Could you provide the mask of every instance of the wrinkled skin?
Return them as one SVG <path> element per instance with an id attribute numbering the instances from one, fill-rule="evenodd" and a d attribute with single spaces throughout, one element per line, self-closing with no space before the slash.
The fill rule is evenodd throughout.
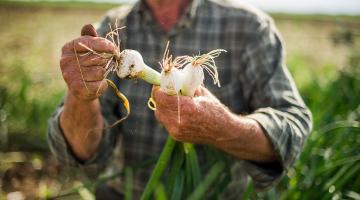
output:
<path id="1" fill-rule="evenodd" d="M 180 96 L 179 99 L 175 96 L 170 96 L 160 90 L 159 87 L 154 87 L 152 92 L 156 105 L 155 116 L 160 123 L 162 123 L 172 137 L 177 141 L 211 145 L 230 154 L 241 159 L 252 160 L 260 162 L 273 162 L 278 159 L 270 143 L 259 124 L 254 120 L 233 113 L 224 105 L 209 91 L 203 87 L 198 88 L 195 93 L 195 97 L 190 97 Z M 180 124 L 178 120 L 178 106 L 180 109 Z"/>
<path id="2" fill-rule="evenodd" d="M 205 134 L 210 132 L 209 129 L 214 129 L 213 124 L 208 124 L 212 119 L 220 114 L 225 107 L 221 104 L 219 100 L 215 97 L 206 89 L 202 87 L 197 90 L 194 97 L 179 96 L 179 100 L 173 96 L 169 96 L 161 91 L 160 92 L 156 86 L 153 90 L 154 94 L 154 99 L 156 102 L 156 108 L 155 115 L 158 121 L 162 123 L 166 128 L 171 136 L 176 140 L 184 142 L 201 143 L 209 143 L 217 139 L 211 135 Z M 180 124 L 178 117 L 178 104 L 179 102 L 180 114 Z M 201 112 L 206 109 L 209 112 Z"/>
<path id="3" fill-rule="evenodd" d="M 95 99 L 99 96 L 105 91 L 107 87 L 107 83 L 104 79 L 105 70 L 104 68 L 108 60 L 93 54 L 82 56 L 89 51 L 78 43 L 80 42 L 96 52 L 114 53 L 116 47 L 109 41 L 103 38 L 88 36 L 83 36 L 69 42 L 63 46 L 62 51 L 62 55 L 60 61 L 60 66 L 62 73 L 64 79 L 67 84 L 70 93 L 75 97 L 82 101 L 90 101 Z M 75 48 L 79 60 L 78 64 L 74 50 Z M 79 67 L 79 63 L 82 72 L 82 76 Z"/>

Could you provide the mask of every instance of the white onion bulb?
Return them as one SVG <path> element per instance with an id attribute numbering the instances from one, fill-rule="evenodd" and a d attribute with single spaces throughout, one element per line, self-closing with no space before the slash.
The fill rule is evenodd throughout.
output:
<path id="1" fill-rule="evenodd" d="M 129 49 L 125 49 L 125 50 L 121 52 L 121 63 L 119 63 L 119 66 L 116 71 L 118 76 L 121 78 L 132 79 L 130 78 L 136 77 L 144 70 L 145 66 L 145 64 L 141 55 L 138 51 Z"/>
<path id="2" fill-rule="evenodd" d="M 221 49 L 216 49 L 205 54 L 197 56 L 191 57 L 189 57 L 186 59 L 188 63 L 187 63 L 183 69 L 183 85 L 181 89 L 181 94 L 185 96 L 194 96 L 196 90 L 199 86 L 203 84 L 204 80 L 204 71 L 205 69 L 212 78 L 214 82 L 214 84 L 218 85 L 220 87 L 219 77 L 214 59 L 215 58 L 219 56 L 221 52 L 226 52 L 225 50 Z"/>
<path id="3" fill-rule="evenodd" d="M 164 69 L 161 73 L 160 82 L 160 88 L 161 90 L 169 95 L 176 95 L 180 93 L 180 90 L 183 84 L 183 76 L 181 70 L 180 70 L 176 68 L 173 68 L 169 71 L 165 72 Z"/>
<path id="4" fill-rule="evenodd" d="M 144 80 L 151 84 L 158 85 L 160 84 L 160 79 L 159 72 L 158 72 L 145 64 L 141 55 L 138 51 L 129 49 L 126 49 L 121 52 L 121 57 L 119 65 L 116 69 L 116 72 L 119 77 L 125 79 L 137 79 L 139 78 Z"/>
<path id="5" fill-rule="evenodd" d="M 183 84 L 181 90 L 181 94 L 185 96 L 194 96 L 196 90 L 199 86 L 203 84 L 204 78 L 204 73 L 202 67 L 199 65 L 194 66 L 190 63 L 189 63 L 182 69 L 183 75 Z"/>

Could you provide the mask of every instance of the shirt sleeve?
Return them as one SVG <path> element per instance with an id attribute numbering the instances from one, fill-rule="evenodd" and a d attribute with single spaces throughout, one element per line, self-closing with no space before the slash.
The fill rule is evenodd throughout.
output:
<path id="1" fill-rule="evenodd" d="M 94 177 L 103 170 L 105 166 L 107 161 L 111 156 L 114 148 L 116 144 L 116 136 L 111 130 L 104 128 L 107 126 L 105 122 L 102 138 L 97 149 L 95 154 L 89 159 L 84 161 L 77 158 L 73 152 L 61 129 L 59 122 L 60 116 L 63 109 L 62 103 L 53 114 L 48 122 L 48 136 L 47 138 L 50 150 L 57 160 L 57 161 L 65 166 L 76 167 L 80 168 L 87 173 L 90 177 Z"/>
<path id="2" fill-rule="evenodd" d="M 245 93 L 251 114 L 246 117 L 256 120 L 261 126 L 277 154 L 280 161 L 279 163 L 273 163 L 263 164 L 252 162 L 246 162 L 245 167 L 248 173 L 253 179 L 255 187 L 259 189 L 265 189 L 276 183 L 287 170 L 292 167 L 302 150 L 304 142 L 311 131 L 312 125 L 312 117 L 310 112 L 302 100 L 291 76 L 284 63 L 284 56 L 282 43 L 273 23 L 269 19 L 266 23 L 262 23 L 257 32 L 247 47 L 244 56 L 246 65 L 246 69 L 243 73 L 245 77 L 243 84 L 249 86 Z"/>

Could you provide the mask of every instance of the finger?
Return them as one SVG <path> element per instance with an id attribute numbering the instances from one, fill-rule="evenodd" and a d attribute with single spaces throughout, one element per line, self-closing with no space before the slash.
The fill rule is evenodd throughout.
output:
<path id="1" fill-rule="evenodd" d="M 113 43 L 108 40 L 104 38 L 87 36 L 83 36 L 79 38 L 74 40 L 73 42 L 76 52 L 88 52 L 89 50 L 90 49 L 97 52 L 106 53 L 114 53 L 116 49 L 116 47 Z"/>
<path id="2" fill-rule="evenodd" d="M 151 94 L 154 99 L 155 102 L 157 98 L 158 99 L 162 97 L 159 97 L 159 95 L 162 95 L 157 93 L 160 91 L 160 87 L 158 86 L 153 86 L 152 89 Z"/>
<path id="3" fill-rule="evenodd" d="M 93 55 L 79 56 L 78 55 L 79 63 L 78 62 L 74 54 L 70 54 L 68 55 L 64 55 L 62 56 L 60 61 L 60 65 L 62 69 L 68 68 L 70 66 L 76 65 L 77 68 L 80 63 L 81 68 L 82 67 L 103 66 L 104 67 L 107 63 L 109 60 L 105 58 L 100 57 L 97 55 L 91 54 Z"/>
<path id="4" fill-rule="evenodd" d="M 107 88 L 108 88 L 108 84 L 106 80 L 102 80 L 100 84 L 100 88 L 98 88 L 98 94 L 99 96 L 104 93 Z"/>
<path id="5" fill-rule="evenodd" d="M 90 67 L 82 68 L 83 77 L 85 81 L 91 81 L 89 82 L 96 81 L 100 81 L 104 79 L 105 77 L 106 70 L 101 66 L 92 66 L 94 67 Z"/>
<path id="6" fill-rule="evenodd" d="M 98 35 L 95 29 L 92 24 L 87 24 L 83 26 L 81 30 L 81 36 L 85 36 L 86 35 L 96 37 L 98 37 Z"/>
<path id="7" fill-rule="evenodd" d="M 90 98 L 92 97 L 101 95 L 107 88 L 107 83 L 105 80 L 99 81 L 88 82 L 86 81 L 76 80 L 78 81 L 74 81 L 71 83 L 69 88 L 73 94 L 79 97 L 86 98 Z"/>
<path id="8" fill-rule="evenodd" d="M 73 66 L 70 70 L 70 68 L 62 71 L 62 74 L 65 81 L 68 82 L 81 80 L 82 81 L 91 81 L 89 82 L 96 81 L 100 81 L 104 79 L 105 78 L 106 70 L 101 66 L 83 67 L 81 68 L 82 72 L 77 66 Z"/>
<path id="9" fill-rule="evenodd" d="M 173 125 L 175 125 L 176 122 L 177 124 L 177 112 L 171 111 L 165 111 L 160 109 L 156 109 L 155 112 L 155 116 L 157 120 L 167 128 Z"/>
<path id="10" fill-rule="evenodd" d="M 75 60 L 74 59 L 74 55 L 64 56 L 65 55 L 61 56 L 60 62 L 58 63 L 60 63 L 60 67 L 62 71 L 67 70 L 65 69 L 69 68 L 69 66 L 71 66 L 77 61 Z"/>
<path id="11" fill-rule="evenodd" d="M 106 80 L 100 80 L 102 81 L 87 82 L 86 80 L 85 84 L 86 83 L 89 90 L 89 96 L 94 96 L 94 94 L 97 98 L 98 97 L 105 92 L 105 91 L 108 87 L 108 82 L 107 84 Z"/>
<path id="12" fill-rule="evenodd" d="M 152 97 L 154 97 L 154 92 L 160 89 L 160 86 L 153 85 L 152 87 L 151 96 Z"/>
<path id="13" fill-rule="evenodd" d="M 155 89 L 153 95 L 154 100 L 156 103 L 157 108 L 161 108 L 162 107 L 165 109 L 177 109 L 178 101 L 178 100 L 177 96 L 172 96 L 168 95 L 159 89 Z"/>
<path id="14" fill-rule="evenodd" d="M 80 58 L 79 62 L 80 62 L 81 67 L 85 67 L 100 66 L 105 66 L 109 59 L 100 57 L 97 55 L 92 54 L 92 55 L 85 56 L 81 58 Z"/>
<path id="15" fill-rule="evenodd" d="M 153 95 L 154 100 L 156 103 L 157 108 L 169 110 L 178 112 L 178 109 L 186 109 L 193 106 L 192 104 L 194 103 L 192 97 L 184 96 L 169 95 L 159 89 L 155 89 Z"/>
<path id="16" fill-rule="evenodd" d="M 104 38 L 88 36 L 83 36 L 69 42 L 63 46 L 62 51 L 63 54 L 70 54 L 74 52 L 74 50 L 78 53 L 89 52 L 89 49 L 93 51 L 95 51 L 99 53 L 108 53 L 112 54 L 115 53 L 117 47 L 113 43 L 108 40 Z"/>

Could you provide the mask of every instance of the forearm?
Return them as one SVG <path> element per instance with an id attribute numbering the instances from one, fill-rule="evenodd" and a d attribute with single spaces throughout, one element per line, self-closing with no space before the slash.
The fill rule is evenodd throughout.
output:
<path id="1" fill-rule="evenodd" d="M 156 118 L 164 125 L 173 138 L 179 141 L 194 143 L 207 144 L 213 146 L 237 157 L 240 159 L 261 162 L 273 162 L 278 160 L 277 155 L 270 141 L 262 128 L 255 120 L 238 115 L 233 113 L 205 88 L 200 88 L 198 92 L 200 95 L 194 98 L 184 97 L 180 97 L 179 101 L 175 98 L 155 89 L 155 97 L 157 104 L 157 108 L 155 114 Z M 180 101 L 180 123 L 174 123 L 178 121 L 178 114 L 177 105 Z"/>
<path id="2" fill-rule="evenodd" d="M 102 136 L 103 120 L 101 115 L 100 104 L 98 99 L 90 101 L 80 101 L 70 93 L 68 93 L 65 99 L 63 111 L 60 117 L 60 126 L 64 133 L 66 139 L 70 145 L 74 153 L 78 158 L 82 160 L 86 160 L 90 158 L 95 152 L 101 140 Z"/>
<path id="3" fill-rule="evenodd" d="M 217 135 L 216 139 L 210 143 L 214 146 L 240 159 L 253 161 L 260 162 L 273 162 L 278 160 L 277 156 L 271 143 L 261 127 L 255 120 L 247 118 L 244 116 L 237 115 L 232 113 L 227 109 L 223 109 L 223 111 L 216 117 L 217 129 L 213 129 L 217 131 L 211 134 Z"/>

